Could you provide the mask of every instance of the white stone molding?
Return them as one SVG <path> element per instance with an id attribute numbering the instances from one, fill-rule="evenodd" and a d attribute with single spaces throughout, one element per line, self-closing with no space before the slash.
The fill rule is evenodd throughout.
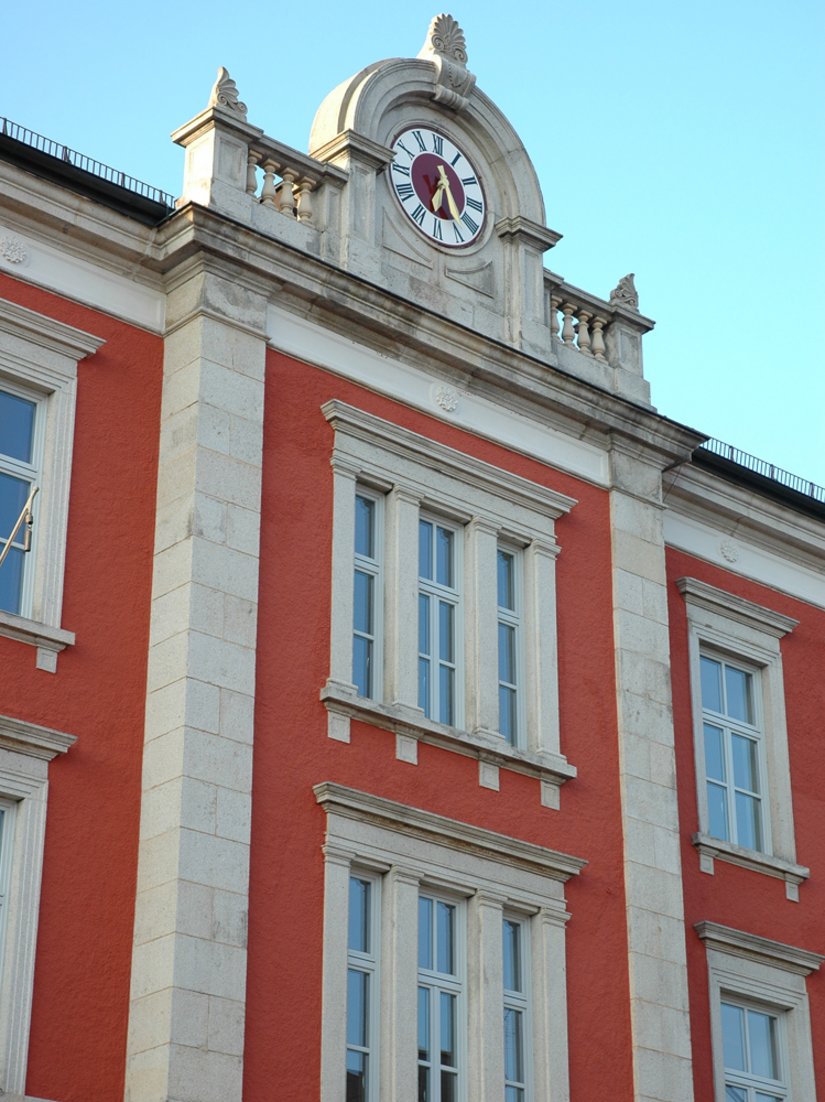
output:
<path id="1" fill-rule="evenodd" d="M 237 115 L 244 122 L 247 118 L 247 105 L 240 101 L 236 83 L 231 77 L 226 67 L 219 67 L 217 78 L 211 92 L 209 102 L 210 107 L 220 107 Z"/>
<path id="2" fill-rule="evenodd" d="M 434 100 L 456 111 L 466 110 L 476 79 L 467 69 L 467 57 L 465 37 L 461 27 L 451 15 L 441 13 L 432 19 L 423 45 L 417 57 L 431 61 L 435 69 L 435 89 L 433 93 Z"/>
<path id="3" fill-rule="evenodd" d="M 816 1095 L 809 1004 L 806 986 L 806 976 L 818 969 L 825 956 L 710 922 L 701 922 L 695 927 L 698 935 L 706 944 L 709 984 L 711 1034 L 714 1064 L 715 1096 L 720 1099 L 725 1096 L 721 1006 L 723 998 L 754 1004 L 757 1009 L 774 1013 L 778 1019 L 781 1057 L 789 1097 L 801 1100 L 814 1099 Z"/>
<path id="4" fill-rule="evenodd" d="M 0 977 L 0 1092 L 24 1095 L 26 1076 L 47 804 L 49 760 L 69 750 L 76 740 L 74 736 L 12 717 L 0 716 L 0 796 L 9 801 L 12 820 L 8 834 L 11 838 L 9 908 L 3 933 L 5 942 Z"/>
<path id="5" fill-rule="evenodd" d="M 66 542 L 74 431 L 78 361 L 98 351 L 104 340 L 12 302 L 0 299 L 0 385 L 4 379 L 23 388 L 38 404 L 37 416 L 44 419 L 40 493 L 35 501 L 35 523 L 21 617 L 0 613 L 0 633 L 35 647 L 37 667 L 54 673 L 58 652 L 75 641 L 73 635 L 61 627 Z"/>
<path id="6" fill-rule="evenodd" d="M 785 879 L 788 899 L 798 899 L 798 887 L 810 871 L 796 862 L 790 769 L 780 639 L 798 625 L 797 620 L 693 578 L 677 578 L 677 587 L 684 597 L 688 622 L 688 637 L 699 821 L 699 831 L 694 839 L 703 872 L 714 873 L 713 860 L 721 860 Z M 699 677 L 700 654 L 707 650 L 742 661 L 754 671 L 758 713 L 762 727 L 760 743 L 761 768 L 764 773 L 764 851 L 753 851 L 710 837 L 706 789 L 701 689 Z"/>

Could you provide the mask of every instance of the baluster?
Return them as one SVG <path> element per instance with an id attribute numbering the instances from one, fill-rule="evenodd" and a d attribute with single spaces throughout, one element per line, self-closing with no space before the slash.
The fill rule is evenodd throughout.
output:
<path id="1" fill-rule="evenodd" d="M 275 176 L 278 171 L 278 164 L 270 159 L 263 162 L 264 174 L 264 181 L 261 193 L 261 203 L 268 206 L 275 206 Z"/>
<path id="2" fill-rule="evenodd" d="M 293 217 L 295 209 L 295 198 L 293 187 L 296 178 L 296 174 L 292 170 L 285 168 L 282 173 L 282 182 L 279 195 L 279 209 L 282 214 Z"/>
<path id="3" fill-rule="evenodd" d="M 296 191 L 297 205 L 297 216 L 299 221 L 304 222 L 311 222 L 313 217 L 312 195 L 313 185 L 312 181 L 306 179 L 302 179 L 299 184 Z"/>
<path id="4" fill-rule="evenodd" d="M 255 195 L 257 190 L 257 167 L 261 159 L 261 154 L 255 150 L 249 149 L 248 154 L 247 175 L 246 192 L 251 195 Z"/>
<path id="5" fill-rule="evenodd" d="M 550 322 L 551 340 L 559 337 L 559 327 L 558 312 L 561 301 L 559 297 L 550 295 Z"/>
<path id="6" fill-rule="evenodd" d="M 578 318 L 578 323 L 576 327 L 576 331 L 578 339 L 578 347 L 580 351 L 586 354 L 590 354 L 591 340 L 588 325 L 588 321 L 592 315 L 585 311 L 579 311 Z"/>
<path id="7" fill-rule="evenodd" d="M 575 332 L 573 322 L 574 306 L 569 303 L 563 303 L 560 308 L 563 314 L 563 321 L 561 333 L 561 337 L 564 344 L 569 345 L 574 345 Z"/>
<path id="8" fill-rule="evenodd" d="M 607 362 L 606 353 L 606 348 L 604 339 L 603 328 L 606 320 L 598 316 L 594 316 L 592 320 L 592 352 L 595 358 L 603 362 Z"/>

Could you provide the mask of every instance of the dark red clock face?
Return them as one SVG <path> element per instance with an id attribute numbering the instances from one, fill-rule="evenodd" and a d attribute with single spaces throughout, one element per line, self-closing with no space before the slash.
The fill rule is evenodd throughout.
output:
<path id="1" fill-rule="evenodd" d="M 403 131 L 393 142 L 394 159 L 390 168 L 390 178 L 392 189 L 404 213 L 420 232 L 433 242 L 448 248 L 466 247 L 476 241 L 483 230 L 485 210 L 484 194 L 477 174 L 466 154 L 446 136 L 425 127 L 414 127 Z"/>

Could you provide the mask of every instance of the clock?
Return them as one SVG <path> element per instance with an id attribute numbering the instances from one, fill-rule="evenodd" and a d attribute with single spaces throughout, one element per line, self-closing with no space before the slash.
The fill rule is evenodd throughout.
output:
<path id="1" fill-rule="evenodd" d="M 478 239 L 483 229 L 486 204 L 483 190 L 477 172 L 469 158 L 460 147 L 443 134 L 423 126 L 407 128 L 397 136 L 391 146 L 394 156 L 389 173 L 390 186 L 404 214 L 424 236 L 436 244 L 449 248 L 467 247 Z"/>

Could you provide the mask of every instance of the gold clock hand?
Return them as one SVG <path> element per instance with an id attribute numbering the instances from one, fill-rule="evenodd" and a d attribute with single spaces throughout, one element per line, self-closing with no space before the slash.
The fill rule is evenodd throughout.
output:
<path id="1" fill-rule="evenodd" d="M 457 222 L 460 218 L 460 214 L 451 191 L 450 183 L 444 164 L 439 164 L 438 168 L 440 179 L 437 191 L 439 197 L 442 191 L 446 193 L 448 205 L 452 218 Z"/>
<path id="2" fill-rule="evenodd" d="M 438 207 L 441 205 L 443 192 L 444 192 L 444 183 L 440 181 L 433 195 L 432 202 L 432 207 L 433 211 L 437 211 Z"/>

